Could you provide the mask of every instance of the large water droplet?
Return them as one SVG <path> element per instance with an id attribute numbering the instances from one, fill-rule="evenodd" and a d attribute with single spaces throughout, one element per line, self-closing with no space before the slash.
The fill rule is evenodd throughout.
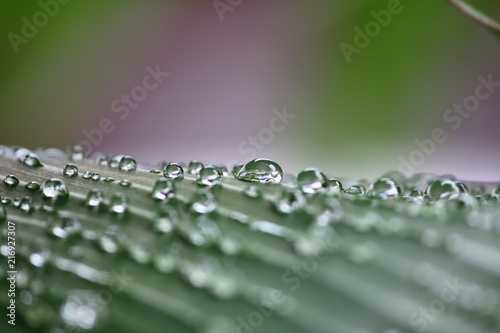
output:
<path id="1" fill-rule="evenodd" d="M 213 211 L 217 208 L 217 202 L 214 195 L 210 191 L 202 190 L 198 190 L 194 192 L 194 193 L 191 199 L 191 206 L 193 211 L 200 214 L 204 214 L 209 213 Z"/>
<path id="2" fill-rule="evenodd" d="M 44 182 L 42 188 L 43 198 L 50 200 L 56 203 L 62 202 L 68 199 L 69 195 L 69 192 L 65 184 L 62 180 L 56 178 L 52 178 Z"/>
<path id="3" fill-rule="evenodd" d="M 221 182 L 223 176 L 221 172 L 218 168 L 213 166 L 207 165 L 200 170 L 198 174 L 197 181 L 198 185 L 211 186 Z"/>
<path id="4" fill-rule="evenodd" d="M 462 191 L 460 186 L 453 180 L 449 179 L 437 179 L 430 184 L 427 188 L 425 193 L 433 200 L 447 200 L 457 198 Z"/>
<path id="5" fill-rule="evenodd" d="M 383 199 L 395 198 L 399 198 L 401 194 L 401 188 L 395 181 L 390 178 L 385 177 L 377 180 L 370 185 L 367 192 L 369 196 L 377 197 Z"/>
<path id="6" fill-rule="evenodd" d="M 130 156 L 123 156 L 120 160 L 119 165 L 119 169 L 123 171 L 135 171 L 137 166 L 135 159 Z"/>
<path id="7" fill-rule="evenodd" d="M 8 187 L 13 188 L 18 186 L 19 184 L 19 179 L 14 175 L 7 175 L 4 180 L 4 184 Z"/>
<path id="8" fill-rule="evenodd" d="M 163 176 L 175 180 L 180 180 L 184 178 L 184 172 L 182 167 L 177 163 L 168 163 L 170 164 L 166 165 L 163 171 Z"/>
<path id="9" fill-rule="evenodd" d="M 297 175 L 296 180 L 297 185 L 300 190 L 304 193 L 309 194 L 313 194 L 324 190 L 328 179 L 321 171 L 315 168 L 306 168 Z"/>
<path id="10" fill-rule="evenodd" d="M 175 188 L 173 183 L 171 179 L 165 178 L 159 178 L 155 183 L 153 187 L 152 194 L 152 198 L 156 200 L 160 200 L 163 201 L 173 196 L 175 191 Z"/>
<path id="11" fill-rule="evenodd" d="M 251 161 L 247 163 L 241 168 L 236 177 L 241 180 L 257 182 L 262 183 L 280 183 L 283 177 L 283 172 L 280 166 L 275 162 L 271 160 L 263 158 L 259 158 Z"/>
<path id="12" fill-rule="evenodd" d="M 122 214 L 126 213 L 128 204 L 128 199 L 126 195 L 122 193 L 118 192 L 113 195 L 110 202 L 110 209 L 112 213 L 117 214 Z"/>

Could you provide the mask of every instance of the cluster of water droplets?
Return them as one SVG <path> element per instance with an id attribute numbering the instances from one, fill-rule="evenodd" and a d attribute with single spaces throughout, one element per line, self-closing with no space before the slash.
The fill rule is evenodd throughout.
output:
<path id="1" fill-rule="evenodd" d="M 220 261 L 213 251 L 219 251 L 226 256 L 248 255 L 255 258 L 267 256 L 266 242 L 254 242 L 261 239 L 276 239 L 288 243 L 298 256 L 342 255 L 351 262 L 361 265 L 376 261 L 381 248 L 376 239 L 360 242 L 345 241 L 340 230 L 345 227 L 357 233 L 376 233 L 383 237 L 409 237 L 429 249 L 458 253 L 464 238 L 460 233 L 446 235 L 437 227 L 420 227 L 412 221 L 420 218 L 448 223 L 459 215 L 469 227 L 500 233 L 497 205 L 500 201 L 500 186 L 492 188 L 471 184 L 467 185 L 448 176 L 419 175 L 409 178 L 397 173 L 388 173 L 373 181 L 353 181 L 340 178 L 331 178 L 317 168 L 306 168 L 293 177 L 287 177 L 277 162 L 262 158 L 234 165 L 229 173 L 225 166 L 207 164 L 194 160 L 187 164 L 166 162 L 151 170 L 141 169 L 133 158 L 127 155 L 108 156 L 97 155 L 89 160 L 79 146 L 68 151 L 66 162 L 52 178 L 32 180 L 21 174 L 4 174 L 0 211 L 0 224 L 6 221 L 9 207 L 13 206 L 23 214 L 34 214 L 39 210 L 45 214 L 47 235 L 64 243 L 68 258 L 84 258 L 85 242 L 89 242 L 106 254 L 126 256 L 139 265 L 150 265 L 163 274 L 177 273 L 192 287 L 206 290 L 219 299 L 230 299 L 242 294 L 255 296 L 270 291 L 256 290 L 249 294 L 247 278 L 237 267 Z M 106 321 L 107 305 L 93 290 L 72 290 L 60 305 L 57 314 L 65 325 L 75 329 L 89 330 Z M 50 264 L 56 252 L 43 242 L 36 242 L 30 247 L 28 260 L 30 266 L 42 268 Z M 43 168 L 44 164 L 37 155 L 20 147 L 14 152 L 18 162 L 31 168 Z M 288 299 L 282 306 L 283 314 L 291 305 Z M 78 274 L 89 277 L 89 273 L 82 267 Z M 69 207 L 78 206 L 77 214 L 71 214 Z M 205 256 L 192 257 L 198 251 Z M 212 327 L 225 326 L 211 322 Z M 26 192 L 22 195 L 17 194 L 21 189 Z"/>

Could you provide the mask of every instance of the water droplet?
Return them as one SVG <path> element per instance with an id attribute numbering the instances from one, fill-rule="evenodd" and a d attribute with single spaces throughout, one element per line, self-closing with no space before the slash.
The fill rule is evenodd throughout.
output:
<path id="1" fill-rule="evenodd" d="M 153 169 L 155 170 L 149 170 L 150 173 L 157 174 L 161 174 L 162 173 L 161 170 Z"/>
<path id="2" fill-rule="evenodd" d="M 334 194 L 339 193 L 343 191 L 343 187 L 342 183 L 338 180 L 334 178 L 330 178 L 332 179 L 327 180 L 326 185 L 326 192 L 329 194 Z"/>
<path id="3" fill-rule="evenodd" d="M 175 191 L 175 187 L 171 179 L 165 178 L 159 178 L 155 183 L 153 187 L 152 194 L 153 199 L 158 200 L 164 201 L 173 196 Z"/>
<path id="4" fill-rule="evenodd" d="M 244 166 L 246 164 L 242 163 L 237 163 L 239 164 L 235 164 L 232 169 L 231 173 L 235 178 L 237 175 Z"/>
<path id="5" fill-rule="evenodd" d="M 109 183 L 114 182 L 115 180 L 115 178 L 111 177 L 107 177 L 103 179 L 104 182 Z"/>
<path id="6" fill-rule="evenodd" d="M 157 251 L 153 258 L 153 264 L 157 270 L 163 273 L 169 273 L 175 270 L 178 266 L 181 261 L 181 246 L 176 243 L 172 244 L 168 244 Z"/>
<path id="7" fill-rule="evenodd" d="M 344 190 L 344 192 L 348 194 L 359 195 L 364 194 L 366 191 L 366 187 L 360 184 L 356 184 L 354 185 L 353 185 L 347 189 Z"/>
<path id="8" fill-rule="evenodd" d="M 137 166 L 135 159 L 130 156 L 123 156 L 120 160 L 119 165 L 119 169 L 122 171 L 135 171 Z"/>
<path id="9" fill-rule="evenodd" d="M 257 182 L 262 183 L 280 183 L 283 177 L 283 172 L 280 166 L 275 162 L 271 160 L 263 158 L 259 158 L 251 161 L 247 163 L 241 168 L 236 177 L 241 180 Z"/>
<path id="10" fill-rule="evenodd" d="M 188 164 L 187 170 L 188 174 L 195 175 L 197 175 L 199 172 L 204 166 L 204 165 L 201 161 L 193 160 Z"/>
<path id="11" fill-rule="evenodd" d="M 150 262 L 155 251 L 155 247 L 149 238 L 143 238 L 137 241 L 131 242 L 127 248 L 128 253 L 131 258 L 138 263 L 142 264 L 146 264 Z"/>
<path id="12" fill-rule="evenodd" d="M 47 244 L 40 241 L 35 241 L 35 242 L 31 247 L 31 253 L 29 257 L 29 260 L 31 264 L 37 267 L 43 267 L 47 262 L 50 258 L 52 254 L 50 247 Z"/>
<path id="13" fill-rule="evenodd" d="M 102 205 L 104 200 L 104 196 L 102 191 L 98 189 L 92 189 L 87 193 L 86 200 L 86 205 L 89 207 L 94 208 L 98 208 Z"/>
<path id="14" fill-rule="evenodd" d="M 80 146 L 75 146 L 71 148 L 68 154 L 68 156 L 69 160 L 74 162 L 76 161 L 80 161 L 84 159 L 86 155 L 84 148 Z"/>
<path id="15" fill-rule="evenodd" d="M 315 168 L 306 168 L 297 175 L 296 180 L 297 185 L 300 190 L 304 193 L 308 194 L 312 194 L 317 193 L 324 190 L 328 179 L 321 171 Z"/>
<path id="16" fill-rule="evenodd" d="M 213 212 L 217 207 L 217 202 L 214 195 L 210 191 L 202 190 L 198 190 L 194 192 L 194 193 L 191 199 L 191 206 L 193 211 L 200 214 L 205 214 Z"/>
<path id="17" fill-rule="evenodd" d="M 128 180 L 124 179 L 125 180 L 121 180 L 119 183 L 120 186 L 125 187 L 129 187 L 133 184 Z"/>
<path id="18" fill-rule="evenodd" d="M 80 222 L 77 218 L 72 215 L 68 213 L 59 213 L 53 217 L 49 224 L 49 234 L 61 238 L 66 239 L 75 237 L 81 235 L 82 231 L 82 227 Z"/>
<path id="19" fill-rule="evenodd" d="M 108 163 L 108 167 L 111 168 L 118 168 L 119 165 L 121 160 L 124 156 L 125 155 L 117 155 L 109 159 Z"/>
<path id="20" fill-rule="evenodd" d="M 69 195 L 69 192 L 65 184 L 62 180 L 56 178 L 52 178 L 44 182 L 42 187 L 43 199 L 50 200 L 56 203 L 62 202 L 68 199 Z"/>
<path id="21" fill-rule="evenodd" d="M 40 162 L 40 158 L 29 150 L 24 148 L 19 148 L 16 152 L 16 156 L 20 162 L 27 166 L 32 167 L 41 167 L 44 165 Z"/>
<path id="22" fill-rule="evenodd" d="M 304 207 L 306 203 L 306 200 L 303 194 L 299 191 L 293 189 L 283 190 L 278 199 L 275 203 L 275 206 L 278 211 L 285 214 L 290 214 Z"/>
<path id="23" fill-rule="evenodd" d="M 184 172 L 182 167 L 177 163 L 168 163 L 170 164 L 166 165 L 163 171 L 163 176 L 174 180 L 182 180 L 184 177 Z"/>
<path id="24" fill-rule="evenodd" d="M 37 191 L 41 188 L 41 184 L 35 181 L 31 181 L 25 185 L 26 189 L 30 190 L 31 191 Z"/>
<path id="25" fill-rule="evenodd" d="M 122 229 L 117 225 L 109 225 L 104 231 L 102 236 L 99 240 L 100 245 L 103 250 L 109 253 L 118 253 L 123 251 L 127 248 L 129 241 L 128 237 Z"/>
<path id="26" fill-rule="evenodd" d="M 262 192 L 257 186 L 251 185 L 246 188 L 243 193 L 248 197 L 258 199 L 258 198 L 262 198 L 263 194 Z"/>
<path id="27" fill-rule="evenodd" d="M 460 186 L 453 180 L 449 179 L 437 179 L 432 182 L 427 188 L 425 193 L 433 200 L 447 200 L 457 198 L 462 191 Z"/>
<path id="28" fill-rule="evenodd" d="M 197 181 L 198 185 L 211 186 L 221 182 L 223 176 L 220 170 L 217 168 L 213 166 L 207 165 L 200 170 L 198 174 Z"/>
<path id="29" fill-rule="evenodd" d="M 367 195 L 383 199 L 395 198 L 399 198 L 401 194 L 401 188 L 395 181 L 390 178 L 385 177 L 377 180 L 370 185 L 367 192 Z"/>
<path id="30" fill-rule="evenodd" d="M 126 195 L 122 193 L 118 192 L 113 195 L 110 202 L 110 209 L 112 213 L 118 214 L 122 214 L 126 213 L 128 204 L 128 199 Z"/>
<path id="31" fill-rule="evenodd" d="M 157 218 L 154 223 L 154 230 L 160 233 L 168 234 L 173 232 L 175 226 L 179 224 L 179 218 L 176 210 L 172 207 L 166 205 L 161 207 Z"/>
<path id="32" fill-rule="evenodd" d="M 67 328 L 65 331 L 75 331 L 96 329 L 96 327 L 107 319 L 108 311 L 106 302 L 99 293 L 92 290 L 73 290 L 66 299 L 60 308 L 60 315 Z"/>
<path id="33" fill-rule="evenodd" d="M 4 180 L 4 184 L 8 187 L 13 188 L 18 186 L 19 184 L 19 180 L 16 176 L 12 175 L 7 175 Z"/>
<path id="34" fill-rule="evenodd" d="M 29 214 L 33 212 L 35 207 L 34 206 L 34 202 L 33 198 L 29 196 L 25 196 L 19 203 L 19 209 L 24 212 Z"/>
<path id="35" fill-rule="evenodd" d="M 99 181 L 101 177 L 99 173 L 95 172 L 93 174 L 92 172 L 91 179 L 95 181 Z"/>
<path id="36" fill-rule="evenodd" d="M 92 177 L 93 173 L 89 171 L 85 171 L 82 175 L 82 178 L 86 179 L 90 179 Z"/>

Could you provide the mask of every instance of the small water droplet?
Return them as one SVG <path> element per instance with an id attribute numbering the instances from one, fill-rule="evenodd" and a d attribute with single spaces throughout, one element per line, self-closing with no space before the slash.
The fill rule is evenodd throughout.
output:
<path id="1" fill-rule="evenodd" d="M 315 168 L 306 168 L 297 175 L 296 180 L 297 185 L 300 190 L 304 193 L 308 194 L 312 194 L 317 193 L 324 190 L 328 179 L 321 171 Z"/>
<path id="2" fill-rule="evenodd" d="M 32 167 L 42 167 L 43 165 L 40 160 L 40 158 L 29 150 L 24 148 L 19 148 L 16 152 L 16 156 L 20 162 L 27 166 Z"/>
<path id="3" fill-rule="evenodd" d="M 94 329 L 107 320 L 108 312 L 108 308 L 106 302 L 100 294 L 92 290 L 73 290 L 66 299 L 60 308 L 60 315 L 67 328 L 65 331 L 71 331 L 90 330 Z"/>
<path id="4" fill-rule="evenodd" d="M 19 184 L 19 180 L 16 176 L 12 175 L 7 175 L 4 180 L 4 184 L 8 187 L 13 188 L 18 186 Z"/>
<path id="5" fill-rule="evenodd" d="M 427 188 L 425 193 L 433 200 L 447 200 L 457 198 L 462 191 L 461 187 L 453 180 L 449 179 L 437 179 L 432 182 Z"/>
<path id="6" fill-rule="evenodd" d="M 137 241 L 131 242 L 127 248 L 128 253 L 131 258 L 138 263 L 142 264 L 146 264 L 150 262 L 152 258 L 155 251 L 155 247 L 149 238 L 143 238 Z"/>
<path id="7" fill-rule="evenodd" d="M 104 230 L 103 234 L 99 240 L 100 245 L 103 250 L 109 253 L 116 253 L 124 251 L 128 245 L 129 241 L 128 237 L 122 229 L 117 225 L 110 225 Z"/>
<path id="8" fill-rule="evenodd" d="M 257 186 L 251 185 L 246 188 L 243 193 L 248 197 L 257 199 L 262 198 L 263 194 L 262 192 Z"/>
<path id="9" fill-rule="evenodd" d="M 194 192 L 194 193 L 191 199 L 191 206 L 193 211 L 200 214 L 205 214 L 213 212 L 217 207 L 217 202 L 214 195 L 210 191 L 202 190 L 198 190 Z"/>
<path id="10" fill-rule="evenodd" d="M 121 180 L 119 183 L 120 186 L 125 187 L 129 187 L 133 184 L 128 180 L 124 179 L 125 180 Z"/>
<path id="11" fill-rule="evenodd" d="M 334 178 L 330 178 L 332 179 L 327 180 L 326 185 L 326 192 L 329 194 L 335 194 L 339 193 L 343 191 L 343 187 L 342 183 L 338 180 Z"/>
<path id="12" fill-rule="evenodd" d="M 86 154 L 84 148 L 80 146 L 75 146 L 71 148 L 68 154 L 68 157 L 70 161 L 80 161 L 84 159 Z"/>
<path id="13" fill-rule="evenodd" d="M 283 177 L 283 172 L 280 166 L 275 162 L 271 160 L 263 158 L 259 158 L 251 161 L 247 163 L 241 168 L 236 177 L 241 180 L 257 182 L 262 183 L 280 183 Z"/>
<path id="14" fill-rule="evenodd" d="M 90 179 L 93 175 L 93 173 L 89 171 L 85 171 L 82 175 L 82 178 L 86 179 Z"/>
<path id="15" fill-rule="evenodd" d="M 154 223 L 154 228 L 157 232 L 165 234 L 169 234 L 173 232 L 175 226 L 179 224 L 179 217 L 176 210 L 172 207 L 166 205 L 161 207 L 157 218 Z"/>
<path id="16" fill-rule="evenodd" d="M 65 184 L 62 180 L 56 178 L 52 178 L 44 182 L 42 187 L 43 199 L 50 200 L 56 203 L 62 202 L 68 199 L 69 195 L 69 192 Z"/>
<path id="17" fill-rule="evenodd" d="M 29 213 L 28 214 L 33 212 L 35 208 L 34 206 L 34 202 L 33 198 L 29 196 L 25 196 L 19 203 L 19 204 L 18 208 L 25 213 Z"/>
<path id="18" fill-rule="evenodd" d="M 155 170 L 149 170 L 150 173 L 157 174 L 161 174 L 162 173 L 161 170 L 153 169 Z"/>
<path id="19" fill-rule="evenodd" d="M 163 273 L 169 273 L 175 270 L 178 266 L 181 261 L 181 246 L 177 243 L 169 244 L 157 250 L 153 258 L 153 264 L 155 268 L 159 271 Z"/>
<path id="20" fill-rule="evenodd" d="M 108 167 L 111 168 L 118 168 L 119 165 L 121 160 L 124 156 L 125 155 L 116 155 L 108 160 Z"/>
<path id="21" fill-rule="evenodd" d="M 306 203 L 306 200 L 304 196 L 300 191 L 292 189 L 288 189 L 283 191 L 275 202 L 275 206 L 278 211 L 285 214 L 290 214 L 304 207 Z"/>
<path id="22" fill-rule="evenodd" d="M 213 166 L 209 165 L 207 165 L 200 170 L 198 174 L 197 181 L 198 185 L 211 186 L 215 184 L 220 183 L 222 180 L 223 175 L 219 169 Z"/>
<path id="23" fill-rule="evenodd" d="M 182 180 L 184 177 L 184 172 L 182 167 L 177 163 L 170 163 L 165 166 L 165 167 L 163 171 L 163 176 L 174 180 Z"/>
<path id="24" fill-rule="evenodd" d="M 30 190 L 31 191 L 37 191 L 41 188 L 41 184 L 35 181 L 31 181 L 25 185 L 26 189 Z"/>
<path id="25" fill-rule="evenodd" d="M 348 194 L 359 195 L 364 194 L 366 191 L 366 187 L 360 184 L 356 184 L 354 185 L 353 185 L 347 189 L 344 190 L 344 192 Z"/>
<path id="26" fill-rule="evenodd" d="M 395 181 L 390 178 L 385 177 L 377 180 L 370 185 L 367 192 L 367 195 L 383 199 L 399 198 L 401 194 L 401 188 Z"/>
<path id="27" fill-rule="evenodd" d="M 112 213 L 118 214 L 122 214 L 126 213 L 128 204 L 128 199 L 126 195 L 122 193 L 118 192 L 113 195 L 110 202 L 110 209 Z"/>
<path id="28" fill-rule="evenodd" d="M 31 253 L 29 257 L 29 262 L 30 260 L 31 264 L 37 267 L 43 267 L 51 257 L 52 253 L 52 252 L 49 246 L 45 243 L 41 241 L 35 241 L 35 242 L 31 247 Z"/>
<path id="29" fill-rule="evenodd" d="M 104 195 L 102 191 L 98 189 L 92 189 L 87 193 L 86 200 L 86 204 L 88 207 L 95 208 L 99 208 L 103 203 L 104 199 Z"/>
<path id="30" fill-rule="evenodd" d="M 204 166 L 204 165 L 201 161 L 195 160 L 191 160 L 193 161 L 189 162 L 187 169 L 188 174 L 195 175 L 197 175 L 199 172 Z"/>
<path id="31" fill-rule="evenodd" d="M 77 218 L 72 215 L 68 213 L 57 213 L 52 219 L 49 223 L 49 234 L 59 238 L 67 239 L 82 235 L 82 227 L 80 222 Z"/>
<path id="32" fill-rule="evenodd" d="M 104 182 L 109 183 L 114 182 L 115 180 L 115 178 L 111 177 L 107 177 L 103 179 Z"/>
<path id="33" fill-rule="evenodd" d="M 152 194 L 152 198 L 156 200 L 160 200 L 162 201 L 166 200 L 174 195 L 175 191 L 175 187 L 171 179 L 165 178 L 159 178 L 155 183 L 153 187 Z"/>
<path id="34" fill-rule="evenodd" d="M 130 156 L 123 156 L 120 160 L 119 165 L 119 169 L 122 171 L 135 171 L 137 166 L 135 159 Z"/>

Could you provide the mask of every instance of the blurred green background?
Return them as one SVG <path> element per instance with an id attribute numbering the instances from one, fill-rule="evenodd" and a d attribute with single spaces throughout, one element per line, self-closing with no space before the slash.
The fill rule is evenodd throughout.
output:
<path id="1" fill-rule="evenodd" d="M 127 153 L 144 162 L 153 163 L 162 160 L 187 161 L 197 158 L 210 163 L 230 163 L 249 160 L 253 155 L 269 157 L 283 164 L 286 172 L 295 172 L 307 166 L 318 166 L 330 176 L 373 177 L 399 166 L 401 156 L 407 158 L 416 147 L 414 140 L 429 138 L 433 129 L 441 126 L 449 137 L 415 170 L 454 174 L 461 178 L 480 180 L 498 180 L 498 165 L 500 161 L 500 91 L 493 93 L 456 131 L 443 121 L 443 112 L 473 93 L 478 83 L 477 77 L 491 75 L 500 82 L 500 40 L 481 26 L 468 19 L 442 0 L 401 0 L 389 23 L 370 38 L 369 44 L 347 60 L 341 48 L 342 42 L 355 45 L 356 27 L 362 30 L 374 19 L 372 12 L 386 11 L 393 0 L 325 0 L 321 1 L 245 0 L 234 6 L 216 7 L 213 1 L 42 1 L 3 0 L 0 5 L 0 144 L 64 148 L 89 140 L 84 133 L 93 133 L 96 144 L 91 144 L 91 151 L 114 154 Z M 170 74 L 127 114 L 113 112 L 113 102 L 142 84 L 149 65 Z M 277 108 L 295 116 L 282 130 L 266 137 L 261 130 L 269 127 Z M 500 19 L 500 1 L 468 1 L 492 17 Z M 103 118 L 109 119 L 111 130 L 101 135 L 96 132 Z M 28 39 L 24 37 L 26 22 L 39 25 Z M 250 136 L 257 139 L 255 147 Z"/>

